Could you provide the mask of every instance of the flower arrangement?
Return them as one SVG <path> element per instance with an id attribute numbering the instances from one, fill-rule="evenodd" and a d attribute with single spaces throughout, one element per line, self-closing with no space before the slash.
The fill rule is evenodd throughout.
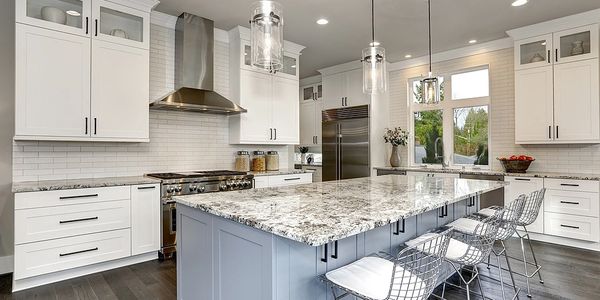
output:
<path id="1" fill-rule="evenodd" d="M 302 154 L 304 154 L 308 152 L 309 150 L 309 148 L 304 146 L 299 146 L 301 147 L 298 147 L 299 152 Z"/>
<path id="2" fill-rule="evenodd" d="M 385 141 L 385 143 L 389 143 L 393 146 L 406 146 L 408 142 L 409 135 L 408 131 L 404 130 L 399 127 L 398 127 L 391 129 L 387 128 L 383 137 Z"/>

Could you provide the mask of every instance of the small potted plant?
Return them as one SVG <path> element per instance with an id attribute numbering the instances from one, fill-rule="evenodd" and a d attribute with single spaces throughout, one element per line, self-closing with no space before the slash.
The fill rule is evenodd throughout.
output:
<path id="1" fill-rule="evenodd" d="M 392 145 L 392 152 L 390 158 L 390 165 L 393 167 L 400 167 L 400 157 L 398 149 L 398 146 L 406 146 L 408 142 L 409 134 L 407 131 L 399 127 L 391 129 L 387 128 L 383 137 L 385 142 Z"/>

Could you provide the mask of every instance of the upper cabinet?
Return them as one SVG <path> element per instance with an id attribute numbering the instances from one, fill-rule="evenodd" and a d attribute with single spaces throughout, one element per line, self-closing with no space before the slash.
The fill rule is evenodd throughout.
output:
<path id="1" fill-rule="evenodd" d="M 323 109 L 325 110 L 344 107 L 357 106 L 368 104 L 370 104 L 370 95 L 364 94 L 362 90 L 362 69 L 357 69 L 340 73 L 324 76 L 323 77 L 324 94 L 323 95 L 324 102 Z"/>
<path id="2" fill-rule="evenodd" d="M 600 143 L 600 98 L 599 94 L 600 82 L 599 74 L 600 66 L 598 58 L 599 36 L 598 23 L 581 27 L 553 32 L 529 38 L 518 39 L 515 43 L 515 140 L 516 144 L 540 144 L 561 143 L 565 144 L 584 143 Z"/>
<path id="3" fill-rule="evenodd" d="M 104 141 L 147 142 L 149 138 L 149 26 L 150 11 L 157 1 L 145 1 L 125 2 L 128 6 L 120 4 L 116 1 L 95 0 L 91 1 L 69 0 L 25 0 L 16 2 L 16 65 L 15 140 Z"/>
<path id="4" fill-rule="evenodd" d="M 320 145 L 322 140 L 322 128 L 321 126 L 323 103 L 322 99 L 323 95 L 322 83 L 318 83 L 301 87 L 300 92 L 301 101 L 300 106 L 300 145 Z"/>
<path id="5" fill-rule="evenodd" d="M 323 99 L 323 87 L 322 83 L 319 83 L 315 84 L 308 85 L 301 87 L 300 97 L 302 102 L 319 101 Z"/>
<path id="6" fill-rule="evenodd" d="M 298 93 L 299 85 L 298 65 L 300 52 L 304 47 L 286 41 L 284 61 L 282 70 L 274 73 L 253 67 L 250 61 L 251 49 L 248 29 L 243 27 L 236 27 L 229 32 L 230 66 L 230 85 L 231 99 L 248 111 L 245 113 L 229 117 L 230 125 L 230 144 L 276 144 L 281 145 L 298 144 L 300 140 L 300 123 L 299 108 L 300 101 Z"/>

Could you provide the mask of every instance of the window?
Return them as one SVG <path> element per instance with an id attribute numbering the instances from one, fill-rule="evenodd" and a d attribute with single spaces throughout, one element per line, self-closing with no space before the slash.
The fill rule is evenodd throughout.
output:
<path id="1" fill-rule="evenodd" d="M 411 95 L 410 108 L 411 119 L 410 130 L 413 134 L 409 153 L 412 165 L 440 165 L 445 162 L 452 166 L 473 166 L 487 168 L 489 164 L 488 154 L 489 150 L 489 71 L 487 66 L 452 73 L 440 78 L 441 86 L 441 102 L 434 105 L 426 105 L 419 103 L 421 99 L 421 89 L 420 78 L 416 78 L 409 81 L 410 95 Z M 445 95 L 449 97 L 448 101 L 444 101 Z"/>

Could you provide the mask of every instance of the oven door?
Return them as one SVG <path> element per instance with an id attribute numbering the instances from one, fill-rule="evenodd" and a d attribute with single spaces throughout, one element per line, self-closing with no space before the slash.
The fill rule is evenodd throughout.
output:
<path id="1" fill-rule="evenodd" d="M 176 239 L 176 218 L 177 220 L 176 204 L 173 200 L 168 202 L 163 202 L 162 207 L 162 230 L 161 234 L 162 236 L 161 253 L 166 254 L 171 253 L 175 251 Z"/>

